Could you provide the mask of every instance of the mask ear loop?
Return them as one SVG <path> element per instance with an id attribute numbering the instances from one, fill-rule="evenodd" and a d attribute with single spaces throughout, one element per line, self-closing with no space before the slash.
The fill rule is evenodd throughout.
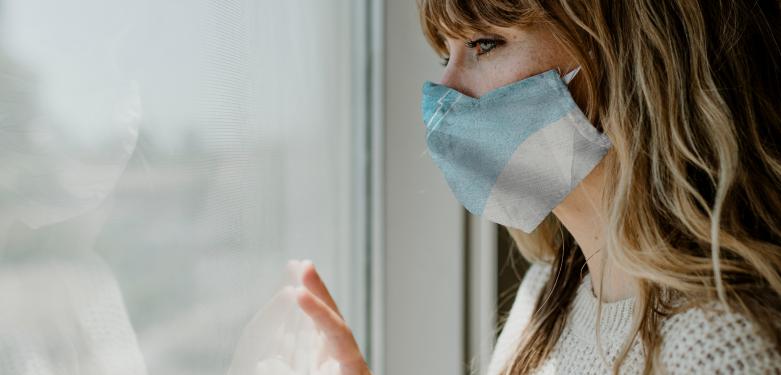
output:
<path id="1" fill-rule="evenodd" d="M 569 72 L 562 77 L 562 80 L 566 83 L 564 84 L 569 84 L 571 80 L 575 77 L 580 70 L 581 68 L 579 65 L 578 67 Z"/>

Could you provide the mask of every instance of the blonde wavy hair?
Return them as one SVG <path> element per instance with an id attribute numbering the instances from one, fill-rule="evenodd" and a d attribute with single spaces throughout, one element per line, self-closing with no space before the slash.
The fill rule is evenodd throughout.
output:
<path id="1" fill-rule="evenodd" d="M 611 369 L 616 374 L 638 334 L 646 354 L 644 374 L 659 372 L 660 324 L 665 316 L 715 301 L 732 311 L 745 314 L 768 339 L 781 351 L 781 148 L 781 6 L 779 0 L 630 0 L 418 0 L 423 31 L 430 43 L 442 56 L 448 55 L 443 36 L 467 39 L 469 32 L 487 31 L 489 27 L 547 27 L 582 68 L 580 82 L 572 88 L 584 94 L 584 113 L 614 144 L 605 161 L 604 211 L 607 218 L 606 257 L 619 268 L 640 280 L 633 328 Z M 503 372 L 508 375 L 529 373 L 544 362 L 564 329 L 566 312 L 581 279 L 579 271 L 586 262 L 574 239 L 552 214 L 530 235 L 508 227 L 522 255 L 529 260 L 549 262 L 558 278 L 551 277 L 544 288 L 513 360 Z"/>

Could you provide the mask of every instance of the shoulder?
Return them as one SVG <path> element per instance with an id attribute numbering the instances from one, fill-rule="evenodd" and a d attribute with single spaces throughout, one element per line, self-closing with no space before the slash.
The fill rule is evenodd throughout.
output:
<path id="1" fill-rule="evenodd" d="M 661 362 L 669 374 L 708 373 L 732 374 L 755 373 L 781 373 L 781 355 L 773 343 L 758 334 L 752 321 L 743 314 L 726 311 L 714 302 L 704 306 L 692 308 L 666 318 L 661 325 L 662 344 L 660 352 Z"/>
<path id="2" fill-rule="evenodd" d="M 548 263 L 536 262 L 531 264 L 524 276 L 521 286 L 518 288 L 528 289 L 529 291 L 540 290 L 546 283 L 550 275 L 552 269 L 552 265 Z"/>
<path id="3" fill-rule="evenodd" d="M 537 298 L 547 282 L 551 272 L 552 266 L 546 263 L 532 263 L 524 275 L 523 279 L 517 291 L 507 322 L 507 326 L 513 325 L 516 330 L 521 326 L 525 326 L 525 322 L 530 318 L 536 304 Z"/>
<path id="4" fill-rule="evenodd" d="M 526 272 L 517 291 L 512 307 L 503 329 L 497 340 L 487 372 L 490 375 L 497 374 L 503 365 L 512 358 L 515 350 L 520 343 L 520 339 L 536 304 L 537 298 L 540 292 L 546 283 L 551 271 L 552 266 L 546 263 L 533 263 Z"/>

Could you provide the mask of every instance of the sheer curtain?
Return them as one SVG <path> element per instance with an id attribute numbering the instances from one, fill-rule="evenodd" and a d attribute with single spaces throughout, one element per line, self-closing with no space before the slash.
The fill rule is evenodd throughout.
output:
<path id="1" fill-rule="evenodd" d="M 34 375 L 225 374 L 243 327 L 272 295 L 287 258 L 312 258 L 349 319 L 359 314 L 349 309 L 361 288 L 352 254 L 356 251 L 356 197 L 363 192 L 355 188 L 354 148 L 356 67 L 351 36 L 357 28 L 350 0 L 189 0 L 185 1 L 119 0 L 0 0 L 0 373 Z"/>

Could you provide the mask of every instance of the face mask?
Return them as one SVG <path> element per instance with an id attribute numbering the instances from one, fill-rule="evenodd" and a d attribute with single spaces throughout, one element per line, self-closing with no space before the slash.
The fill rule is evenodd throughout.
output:
<path id="1" fill-rule="evenodd" d="M 572 99 L 567 86 L 579 69 L 562 78 L 556 70 L 551 70 L 496 89 L 478 98 L 470 97 L 448 87 L 427 81 L 423 87 L 422 109 L 428 150 L 435 163 L 442 171 L 453 194 L 467 210 L 488 220 L 529 233 L 559 204 L 602 159 L 611 146 L 610 140 L 590 123 Z"/>

